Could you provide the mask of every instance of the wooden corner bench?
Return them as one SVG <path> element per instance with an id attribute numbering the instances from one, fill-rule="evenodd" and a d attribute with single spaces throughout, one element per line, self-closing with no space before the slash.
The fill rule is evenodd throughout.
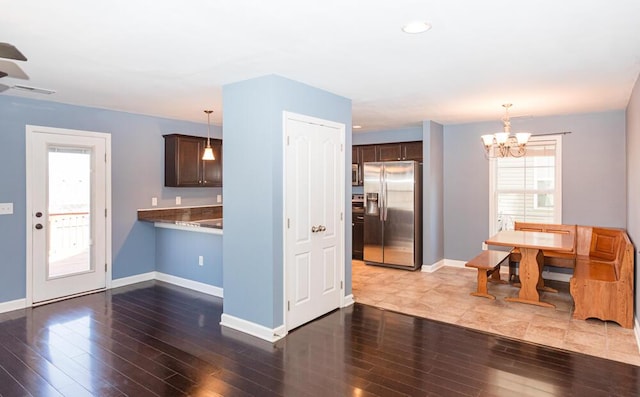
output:
<path id="1" fill-rule="evenodd" d="M 634 248 L 625 230 L 621 229 L 573 225 L 547 224 L 516 222 L 513 228 L 517 230 L 574 234 L 574 249 L 570 252 L 560 252 L 543 250 L 544 259 L 540 271 L 544 265 L 558 267 L 573 268 L 573 275 L 570 280 L 570 290 L 575 306 L 572 318 L 583 320 L 592 317 L 607 321 L 614 321 L 626 328 L 633 328 L 634 282 Z M 517 250 L 513 250 L 509 257 L 510 280 L 515 273 L 514 262 L 520 262 L 521 256 Z"/>
<path id="2" fill-rule="evenodd" d="M 509 255 L 509 251 L 485 250 L 465 264 L 466 267 L 475 268 L 477 269 L 477 291 L 470 294 L 491 299 L 495 299 L 495 296 L 488 293 L 487 284 L 489 280 L 489 276 L 491 276 L 491 281 L 501 283 L 505 283 L 507 282 L 500 279 L 500 265 Z"/>
<path id="3" fill-rule="evenodd" d="M 570 291 L 575 303 L 573 318 L 583 320 L 592 317 L 616 322 L 625 328 L 633 328 L 634 290 L 634 248 L 626 232 L 622 229 L 592 227 L 586 226 L 578 226 L 578 237 L 576 262 L 573 276 L 570 280 Z"/>

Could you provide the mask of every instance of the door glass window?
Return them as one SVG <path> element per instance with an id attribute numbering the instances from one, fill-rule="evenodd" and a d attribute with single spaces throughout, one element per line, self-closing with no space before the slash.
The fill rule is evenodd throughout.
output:
<path id="1" fill-rule="evenodd" d="M 55 278 L 90 271 L 91 267 L 90 253 L 91 239 L 90 233 L 91 207 L 91 150 L 85 148 L 49 147 L 48 154 L 48 217 L 49 221 L 48 234 L 48 278 Z"/>

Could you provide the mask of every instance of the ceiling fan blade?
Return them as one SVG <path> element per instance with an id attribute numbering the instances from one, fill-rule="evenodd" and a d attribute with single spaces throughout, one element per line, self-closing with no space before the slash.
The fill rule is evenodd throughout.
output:
<path id="1" fill-rule="evenodd" d="M 0 71 L 0 78 L 7 76 L 8 74 L 2 71 Z"/>
<path id="2" fill-rule="evenodd" d="M 0 57 L 5 58 L 24 61 L 27 61 L 27 58 L 14 46 L 8 43 L 0 43 Z"/>

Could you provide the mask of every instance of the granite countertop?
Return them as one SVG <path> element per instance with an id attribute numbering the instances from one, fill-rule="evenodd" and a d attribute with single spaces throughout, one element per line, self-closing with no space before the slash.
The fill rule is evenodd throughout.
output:
<path id="1" fill-rule="evenodd" d="M 223 222 L 222 215 L 222 206 L 216 206 L 182 207 L 177 208 L 138 210 L 138 220 L 147 222 L 151 222 L 155 224 L 171 224 L 181 226 L 198 228 L 200 227 L 218 229 L 222 229 Z"/>

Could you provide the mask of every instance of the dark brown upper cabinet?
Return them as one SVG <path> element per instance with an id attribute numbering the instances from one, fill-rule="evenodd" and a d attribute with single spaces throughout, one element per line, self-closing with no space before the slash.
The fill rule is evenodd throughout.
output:
<path id="1" fill-rule="evenodd" d="M 357 176 L 358 180 L 357 183 L 353 183 L 353 185 L 363 185 L 363 164 L 366 162 L 372 162 L 376 161 L 376 145 L 359 145 L 352 147 L 352 164 L 357 164 Z"/>
<path id="2" fill-rule="evenodd" d="M 178 134 L 170 134 L 162 136 L 165 140 L 165 186 L 170 187 L 222 187 L 222 140 L 218 139 L 211 139 L 210 141 L 214 154 L 215 160 L 202 161 L 202 156 L 207 143 L 207 138 Z"/>
<path id="3" fill-rule="evenodd" d="M 422 146 L 422 141 L 416 141 L 414 142 L 407 142 L 383 144 L 377 145 L 377 161 L 411 160 L 419 161 L 420 163 L 423 159 Z"/>

